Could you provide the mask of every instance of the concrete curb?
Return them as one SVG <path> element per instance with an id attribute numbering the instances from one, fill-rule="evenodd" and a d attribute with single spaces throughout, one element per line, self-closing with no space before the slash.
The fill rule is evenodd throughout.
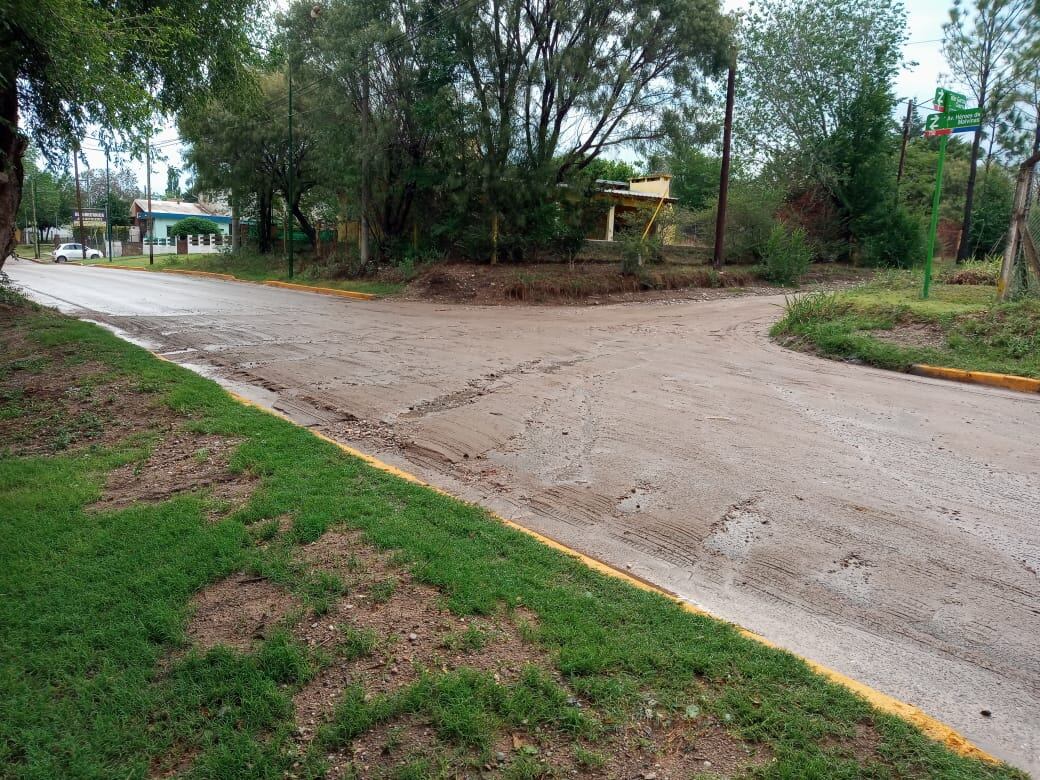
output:
<path id="1" fill-rule="evenodd" d="M 372 300 L 377 297 L 375 294 L 365 293 L 341 289 L 302 285 L 292 283 L 273 280 L 268 280 L 261 283 L 267 286 L 298 290 L 316 293 L 350 298 L 358 300 Z"/>
<path id="2" fill-rule="evenodd" d="M 978 371 L 971 371 L 946 367 L 933 366 L 925 364 L 913 364 L 910 368 L 910 373 L 918 375 L 955 381 L 993 386 L 1020 392 L 1035 393 L 1040 393 L 1040 380 L 1021 376 Z"/>
<path id="3" fill-rule="evenodd" d="M 182 269 L 156 269 L 160 273 L 167 273 L 218 279 L 226 281 L 234 281 L 252 284 L 259 284 L 293 290 L 309 292 L 366 301 L 375 300 L 378 296 L 374 294 L 341 289 L 297 284 L 273 280 L 259 281 L 238 278 L 230 274 Z M 121 270 L 148 271 L 147 268 L 114 264 L 103 264 L 97 263 L 85 267 L 109 268 Z"/>
<path id="4" fill-rule="evenodd" d="M 731 623 L 742 636 L 771 648 L 786 652 L 800 659 L 816 673 L 846 688 L 865 700 L 878 710 L 901 718 L 959 755 L 998 764 L 1000 760 L 979 748 L 950 726 L 925 713 L 917 707 L 886 694 L 830 668 L 785 649 L 756 633 Z M 675 602 L 687 612 L 723 622 L 728 622 L 704 610 L 659 586 L 615 568 L 609 564 L 581 553 L 552 538 L 532 530 L 485 509 L 498 522 L 533 538 L 547 546 L 575 558 L 593 570 L 623 581 L 642 590 L 657 593 Z M 416 476 L 295 422 L 282 413 L 264 407 L 253 401 L 225 388 L 229 395 L 242 404 L 253 407 L 305 429 L 316 437 L 333 445 L 342 451 L 360 459 L 375 468 L 459 501 L 459 498 L 422 480 Z"/>

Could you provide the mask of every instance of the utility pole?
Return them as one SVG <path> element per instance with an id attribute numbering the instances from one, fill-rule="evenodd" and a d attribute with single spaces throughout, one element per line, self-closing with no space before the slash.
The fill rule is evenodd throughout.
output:
<path id="1" fill-rule="evenodd" d="M 912 98 L 908 98 L 908 104 L 906 117 L 904 122 L 901 147 L 901 151 L 898 165 L 896 185 L 896 195 L 898 203 L 898 190 L 904 170 L 905 159 L 910 130 L 915 103 Z"/>
<path id="2" fill-rule="evenodd" d="M 106 255 L 110 263 L 112 258 L 112 241 L 110 215 L 110 157 L 109 148 L 106 142 L 105 149 L 105 173 L 106 191 L 105 214 L 105 223 L 107 247 Z"/>
<path id="3" fill-rule="evenodd" d="M 294 231 L 292 207 L 293 201 L 295 155 L 293 133 L 293 74 L 291 50 L 291 46 L 286 48 L 289 53 L 287 59 L 288 116 L 288 158 L 287 167 L 288 189 L 286 222 L 288 227 L 288 278 L 292 280 L 294 269 Z"/>
<path id="4" fill-rule="evenodd" d="M 80 235 L 79 242 L 81 246 L 82 260 L 86 261 L 85 231 L 84 224 L 82 203 L 80 182 L 78 168 L 78 159 L 79 149 L 78 145 L 74 151 L 74 169 L 75 187 Z"/>
<path id="5" fill-rule="evenodd" d="M 713 259 L 713 267 L 717 270 L 723 266 L 730 167 L 732 128 L 735 91 L 736 54 L 733 53 L 728 72 L 722 156 Z"/>
<path id="6" fill-rule="evenodd" d="M 32 199 L 34 243 L 34 253 L 35 259 L 40 260 L 39 237 L 39 224 L 37 216 L 37 210 L 36 189 L 35 184 L 36 174 L 30 179 L 31 195 Z"/>
<path id="7" fill-rule="evenodd" d="M 147 202 L 147 210 L 148 216 L 146 221 L 147 233 L 149 241 L 149 265 L 154 265 L 154 236 L 152 235 L 154 227 L 154 219 L 152 215 L 151 167 L 150 148 L 150 129 L 146 139 L 146 180 Z"/>
<path id="8" fill-rule="evenodd" d="M 360 223 L 359 248 L 360 262 L 362 269 L 367 268 L 369 260 L 369 225 L 368 221 L 369 203 L 369 178 L 368 151 L 367 147 L 368 137 L 369 87 L 369 72 L 367 62 L 362 78 L 361 112 L 362 160 L 362 176 L 360 196 Z"/>

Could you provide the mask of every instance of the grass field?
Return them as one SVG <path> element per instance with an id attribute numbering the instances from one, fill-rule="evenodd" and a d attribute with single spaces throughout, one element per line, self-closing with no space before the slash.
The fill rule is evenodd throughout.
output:
<path id="1" fill-rule="evenodd" d="M 380 296 L 391 295 L 399 291 L 403 285 L 382 281 L 355 279 L 335 279 L 323 278 L 321 271 L 303 259 L 297 261 L 293 278 L 289 280 L 286 261 L 281 255 L 261 255 L 243 252 L 239 254 L 210 254 L 196 255 L 156 254 L 152 265 L 147 255 L 119 257 L 110 262 L 106 259 L 92 261 L 92 265 L 110 264 L 136 267 L 154 271 L 173 270 L 190 270 L 229 274 L 240 279 L 252 281 L 291 281 L 300 284 L 375 294 Z"/>
<path id="2" fill-rule="evenodd" d="M 857 360 L 887 369 L 906 370 L 915 362 L 972 370 L 979 370 L 1040 378 L 1040 299 L 1033 297 L 997 305 L 995 286 L 940 283 L 933 285 L 929 300 L 920 300 L 920 274 L 890 273 L 869 284 L 841 293 L 818 293 L 790 299 L 785 316 L 773 329 L 773 335 L 789 346 L 814 351 L 825 356 Z"/>
<path id="3" fill-rule="evenodd" d="M 669 600 L 601 575 L 497 522 L 482 510 L 371 468 L 301 428 L 232 400 L 220 387 L 87 324 L 26 306 L 8 293 L 0 302 L 0 710 L 0 775 L 13 778 L 186 776 L 194 778 L 441 777 L 846 778 L 1023 778 L 1017 771 L 960 757 L 820 677 L 791 656 L 745 639 L 728 624 L 690 614 Z"/>

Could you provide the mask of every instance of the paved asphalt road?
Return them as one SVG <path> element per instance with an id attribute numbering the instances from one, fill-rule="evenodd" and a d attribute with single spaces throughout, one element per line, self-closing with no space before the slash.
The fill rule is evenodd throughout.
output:
<path id="1" fill-rule="evenodd" d="M 764 297 L 591 307 L 453 307 L 390 301 L 360 302 L 239 283 L 176 276 L 15 262 L 4 269 L 37 300 L 85 318 L 101 321 L 337 438 L 421 475 L 433 483 L 657 583 L 784 646 L 915 704 L 952 725 L 981 746 L 1023 768 L 1040 773 L 1040 398 L 824 361 L 781 349 L 765 336 L 783 299 Z"/>

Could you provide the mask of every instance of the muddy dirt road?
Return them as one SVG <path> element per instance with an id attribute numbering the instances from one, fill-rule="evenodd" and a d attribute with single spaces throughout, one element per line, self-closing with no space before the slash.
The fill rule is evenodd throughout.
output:
<path id="1" fill-rule="evenodd" d="M 629 569 L 785 646 L 924 708 L 998 755 L 1035 773 L 1040 764 L 1040 398 L 828 362 L 780 349 L 764 335 L 783 301 L 772 297 L 576 308 L 446 307 L 387 301 L 365 303 L 250 285 L 160 274 L 8 263 L 11 277 L 41 302 L 116 327 L 181 363 L 202 368 L 267 405 L 588 553 Z"/>

